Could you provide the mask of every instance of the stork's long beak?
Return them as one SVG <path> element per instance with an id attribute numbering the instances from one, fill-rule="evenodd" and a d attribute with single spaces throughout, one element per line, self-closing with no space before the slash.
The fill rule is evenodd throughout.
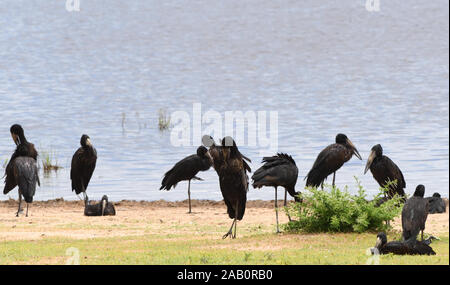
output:
<path id="1" fill-rule="evenodd" d="M 15 144 L 18 145 L 20 144 L 20 139 L 18 135 L 11 133 L 11 135 Z"/>
<path id="2" fill-rule="evenodd" d="M 92 143 L 89 137 L 86 141 L 86 145 L 89 145 L 87 146 L 92 147 Z"/>
<path id="3" fill-rule="evenodd" d="M 347 140 L 347 144 L 349 144 L 353 150 L 353 154 L 361 160 L 362 160 L 361 156 L 356 148 L 352 142 L 348 139 Z"/>
<path id="4" fill-rule="evenodd" d="M 208 158 L 211 164 L 212 166 L 213 164 L 213 159 L 209 151 L 209 149 L 206 153 L 206 155 Z"/>
<path id="5" fill-rule="evenodd" d="M 102 216 L 104 216 L 104 212 L 106 207 L 106 200 L 103 199 L 102 202 Z"/>
<path id="6" fill-rule="evenodd" d="M 376 156 L 376 155 L 375 151 L 371 151 L 371 152 L 368 158 L 364 172 L 365 175 L 368 170 L 369 170 L 371 165 L 373 161 Z"/>
<path id="7" fill-rule="evenodd" d="M 380 238 L 378 236 L 377 238 L 377 242 L 376 240 L 375 248 L 379 248 L 381 246 L 382 242 Z"/>
<path id="8" fill-rule="evenodd" d="M 221 151 L 222 153 L 222 158 L 225 162 L 226 161 L 228 160 L 230 156 L 230 152 L 229 148 L 225 147 L 223 147 Z"/>

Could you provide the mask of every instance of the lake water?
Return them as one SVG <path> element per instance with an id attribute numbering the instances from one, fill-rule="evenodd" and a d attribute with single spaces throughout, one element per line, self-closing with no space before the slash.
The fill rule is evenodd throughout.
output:
<path id="1" fill-rule="evenodd" d="M 57 198 L 78 199 L 70 190 L 70 161 L 83 133 L 89 134 L 98 152 L 97 167 L 88 189 L 91 198 L 98 199 L 105 193 L 114 201 L 125 199 L 148 200 L 186 200 L 187 182 L 180 183 L 173 192 L 158 191 L 162 175 L 178 160 L 195 152 L 196 146 L 176 147 L 171 144 L 170 131 L 160 132 L 158 128 L 158 110 L 192 112 L 193 103 L 202 103 L 202 112 L 214 110 L 222 114 L 226 111 L 278 111 L 278 150 L 293 155 L 299 168 L 298 191 L 305 186 L 304 178 L 321 149 L 333 142 L 338 132 L 346 133 L 363 156 L 363 162 L 353 158 L 337 172 L 337 186 L 349 185 L 350 192 L 355 190 L 354 175 L 358 177 L 371 196 L 377 192 L 378 186 L 370 174 L 362 175 L 371 146 L 380 143 L 387 155 L 399 165 L 405 176 L 408 194 L 412 194 L 417 184 L 424 184 L 429 195 L 436 191 L 448 198 L 449 189 L 449 2 L 445 0 L 433 1 L 381 1 L 380 12 L 367 12 L 364 0 L 328 1 L 258 0 L 239 1 L 173 0 L 158 1 L 80 0 L 81 12 L 67 12 L 64 1 L 5 0 L 0 8 L 0 160 L 8 159 L 15 148 L 8 129 L 15 122 L 23 125 L 27 137 L 41 152 L 52 151 L 62 169 L 42 178 L 35 199 L 44 200 Z M 192 198 L 222 200 L 216 173 L 211 170 L 198 175 L 206 181 L 192 183 Z M 243 145 L 239 149 L 254 161 L 251 165 L 254 171 L 261 165 L 260 147 Z M 273 199 L 273 189 L 249 190 L 248 199 Z M 18 198 L 16 189 L 8 196 L 0 194 L 0 199 Z"/>

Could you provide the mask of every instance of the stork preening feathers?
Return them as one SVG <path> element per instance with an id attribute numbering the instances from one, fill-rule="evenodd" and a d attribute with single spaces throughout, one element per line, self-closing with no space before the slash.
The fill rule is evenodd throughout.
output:
<path id="1" fill-rule="evenodd" d="M 24 134 L 23 128 L 19 124 L 14 124 L 10 129 L 11 135 L 16 146 L 16 150 L 12 155 L 5 169 L 5 184 L 3 192 L 4 194 L 8 193 L 18 185 L 19 199 L 19 204 L 16 216 L 18 216 L 21 211 L 21 207 L 22 195 L 27 205 L 26 217 L 28 213 L 29 204 L 32 203 L 36 188 L 36 184 L 40 185 L 37 166 L 37 158 L 38 154 L 32 143 L 28 142 Z"/>
<path id="2" fill-rule="evenodd" d="M 229 236 L 236 239 L 237 221 L 242 219 L 244 215 L 246 206 L 248 186 L 249 185 L 247 172 L 252 172 L 246 160 L 250 162 L 250 160 L 241 154 L 234 140 L 230 137 L 223 138 L 220 146 L 216 145 L 211 137 L 205 137 L 204 135 L 203 142 L 205 145 L 210 147 L 209 152 L 212 158 L 213 166 L 219 177 L 220 188 L 227 208 L 227 212 L 230 219 L 234 220 L 228 232 L 223 236 L 223 240 Z"/>

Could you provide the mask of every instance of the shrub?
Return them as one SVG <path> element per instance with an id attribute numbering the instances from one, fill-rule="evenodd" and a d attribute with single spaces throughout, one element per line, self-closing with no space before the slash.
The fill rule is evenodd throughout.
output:
<path id="1" fill-rule="evenodd" d="M 365 191 L 356 177 L 355 177 L 358 188 L 358 195 L 351 195 L 348 191 L 348 186 L 343 190 L 326 185 L 326 188 L 330 188 L 330 191 L 322 190 L 314 188 L 307 188 L 305 192 L 300 194 L 304 203 L 292 203 L 286 209 L 287 213 L 292 217 L 297 218 L 287 224 L 283 225 L 284 230 L 291 232 L 349 232 L 384 231 L 388 230 L 390 226 L 386 225 L 385 221 L 391 221 L 400 214 L 402 207 L 402 197 L 397 195 L 378 206 L 376 202 L 384 196 L 390 184 L 380 189 L 380 191 L 372 201 L 367 201 Z"/>

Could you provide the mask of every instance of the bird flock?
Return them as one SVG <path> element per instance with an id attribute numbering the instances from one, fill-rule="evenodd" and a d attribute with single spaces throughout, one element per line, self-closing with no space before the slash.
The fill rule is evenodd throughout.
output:
<path id="1" fill-rule="evenodd" d="M 203 145 L 197 148 L 197 153 L 186 157 L 175 164 L 163 177 L 160 190 L 170 190 L 182 181 L 188 181 L 189 214 L 192 212 L 191 201 L 191 180 L 203 180 L 196 176 L 200 171 L 206 171 L 213 167 L 219 178 L 220 189 L 226 206 L 229 218 L 233 220 L 230 228 L 222 238 L 236 238 L 237 224 L 244 217 L 249 185 L 250 159 L 240 152 L 232 137 L 224 137 L 217 145 L 211 136 L 203 136 L 202 141 Z M 402 172 L 390 158 L 384 155 L 381 145 L 377 144 L 372 148 L 365 167 L 364 174 L 369 170 L 380 186 L 388 185 L 386 196 L 381 203 L 397 195 L 403 197 L 404 204 L 402 214 L 403 240 L 388 243 L 385 233 L 379 233 L 373 250 L 383 254 L 387 253 L 402 254 L 435 254 L 430 245 L 432 237 L 424 241 L 423 234 L 428 213 L 445 213 L 446 206 L 439 194 L 435 193 L 432 197 L 424 198 L 425 189 L 424 185 L 418 185 L 414 195 L 406 200 L 404 189 L 406 185 Z M 26 216 L 36 190 L 36 185 L 40 185 L 37 163 L 38 154 L 33 144 L 26 139 L 23 128 L 19 124 L 15 124 L 9 129 L 16 147 L 5 169 L 5 184 L 3 193 L 7 194 L 18 185 L 19 203 L 16 217 L 22 212 L 21 205 L 23 198 L 27 204 Z M 263 164 L 251 177 L 253 188 L 274 187 L 277 233 L 279 233 L 277 187 L 285 188 L 284 207 L 287 203 L 287 194 L 294 198 L 295 202 L 302 203 L 300 192 L 295 190 L 299 170 L 291 155 L 279 153 L 273 156 L 261 159 Z M 88 135 L 82 134 L 80 141 L 81 146 L 77 149 L 72 158 L 70 175 L 71 183 L 71 190 L 84 196 L 85 206 L 84 215 L 89 216 L 115 215 L 114 204 L 108 201 L 108 197 L 104 195 L 99 203 L 91 204 L 86 192 L 91 178 L 96 166 L 97 153 Z M 307 187 L 323 187 L 325 179 L 333 173 L 332 185 L 335 186 L 336 172 L 355 155 L 359 160 L 363 160 L 355 146 L 345 134 L 338 134 L 335 139 L 335 143 L 329 145 L 319 153 L 312 167 L 305 177 Z M 421 231 L 421 241 L 416 240 Z"/>

